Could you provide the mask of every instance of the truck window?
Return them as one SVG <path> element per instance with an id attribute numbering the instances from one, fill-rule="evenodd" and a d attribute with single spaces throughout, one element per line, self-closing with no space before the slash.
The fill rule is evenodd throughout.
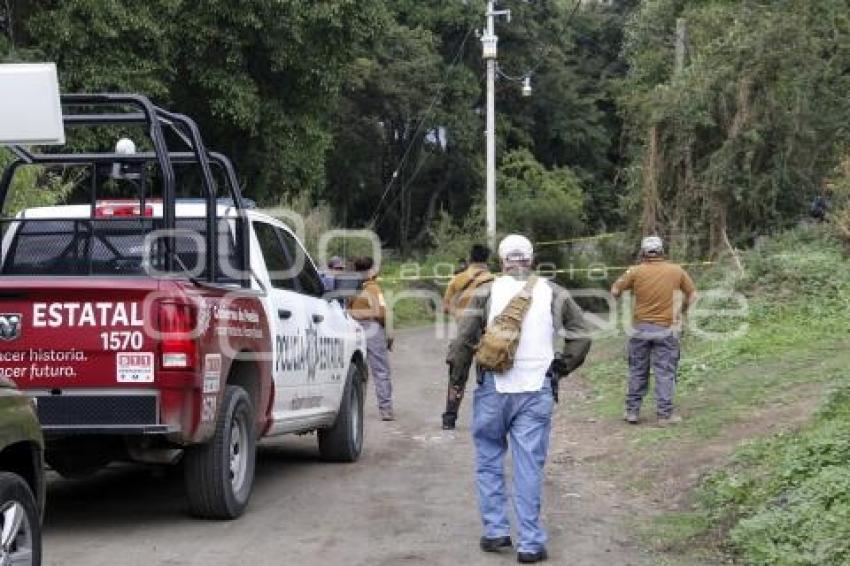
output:
<path id="1" fill-rule="evenodd" d="M 284 245 L 292 258 L 297 258 L 301 260 L 302 268 L 297 276 L 302 292 L 314 296 L 321 297 L 324 292 L 324 286 L 321 279 L 312 262 L 303 248 L 297 241 L 294 236 L 285 230 L 277 229 Z"/>
<path id="2" fill-rule="evenodd" d="M 161 219 L 137 219 L 100 221 L 88 219 L 42 220 L 11 221 L 9 228 L 16 230 L 2 261 L 2 273 L 6 275 L 125 275 L 138 276 L 147 274 L 143 265 L 145 234 L 161 227 Z M 218 282 L 238 282 L 234 275 L 238 273 L 238 261 L 234 241 L 227 221 L 222 219 L 219 223 L 218 244 L 219 251 Z M 194 240 L 177 237 L 176 242 L 177 253 L 185 266 L 191 269 L 203 261 L 203 250 L 198 250 Z M 205 237 L 205 219 L 179 218 L 176 222 L 177 229 L 194 231 Z"/>
<path id="3" fill-rule="evenodd" d="M 291 273 L 292 265 L 281 243 L 276 228 L 269 224 L 255 221 L 253 225 L 269 274 L 270 283 L 274 288 L 295 291 L 296 287 L 294 278 Z"/>

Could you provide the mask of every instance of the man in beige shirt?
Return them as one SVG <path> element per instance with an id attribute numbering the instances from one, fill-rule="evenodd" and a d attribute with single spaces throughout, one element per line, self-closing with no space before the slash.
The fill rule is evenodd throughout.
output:
<path id="1" fill-rule="evenodd" d="M 386 334 L 386 303 L 380 286 L 377 281 L 377 272 L 374 267 L 374 260 L 370 257 L 356 258 L 354 264 L 355 270 L 364 278 L 360 293 L 349 299 L 348 313 L 363 327 L 367 341 L 367 360 L 374 383 L 380 416 L 383 421 L 394 421 L 391 374 L 389 355 L 391 343 Z"/>
<path id="2" fill-rule="evenodd" d="M 679 333 L 681 325 L 689 307 L 696 300 L 696 289 L 692 280 L 682 267 L 665 259 L 662 240 L 655 235 L 643 239 L 641 246 L 641 263 L 632 267 L 614 283 L 610 293 L 618 299 L 624 291 L 632 290 L 634 297 L 634 320 L 633 333 L 628 343 L 629 375 L 625 420 L 631 424 L 638 424 L 641 403 L 648 390 L 650 364 L 655 372 L 655 392 L 658 422 L 662 426 L 680 422 L 682 417 L 673 414 L 673 398 L 675 390 L 677 368 L 680 355 Z M 674 312 L 677 291 L 684 295 L 679 312 Z"/>

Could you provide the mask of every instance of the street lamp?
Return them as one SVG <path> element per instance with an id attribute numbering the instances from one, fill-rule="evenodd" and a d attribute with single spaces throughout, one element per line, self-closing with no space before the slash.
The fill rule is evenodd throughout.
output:
<path id="1" fill-rule="evenodd" d="M 522 96 L 527 98 L 532 96 L 533 90 L 530 76 L 526 76 L 523 80 L 522 91 Z"/>

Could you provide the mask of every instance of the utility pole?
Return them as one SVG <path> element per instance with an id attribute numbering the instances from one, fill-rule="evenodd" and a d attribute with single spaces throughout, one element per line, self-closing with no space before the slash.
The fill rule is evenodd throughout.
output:
<path id="1" fill-rule="evenodd" d="M 496 0 L 488 0 L 486 15 L 486 29 L 481 39 L 483 51 L 483 57 L 486 62 L 486 205 L 487 239 L 489 247 L 495 251 L 496 245 L 496 153 L 495 110 L 495 84 L 497 68 L 497 52 L 498 38 L 495 33 L 495 19 L 500 16 L 504 16 L 510 22 L 510 10 L 496 10 Z"/>

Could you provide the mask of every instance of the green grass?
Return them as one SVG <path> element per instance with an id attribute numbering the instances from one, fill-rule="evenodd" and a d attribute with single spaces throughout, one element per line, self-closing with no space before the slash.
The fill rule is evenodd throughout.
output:
<path id="1" fill-rule="evenodd" d="M 687 334 L 683 340 L 677 387 L 677 404 L 688 418 L 683 426 L 670 431 L 639 429 L 637 443 L 645 444 L 675 436 L 689 435 L 707 438 L 717 434 L 723 426 L 763 403 L 778 398 L 789 387 L 828 380 L 832 370 L 850 365 L 850 315 L 850 268 L 842 256 L 838 243 L 821 233 L 807 234 L 795 238 L 787 236 L 746 257 L 748 273 L 745 279 L 731 282 L 747 299 L 749 314 L 743 318 L 708 318 L 700 322 L 700 328 L 715 331 L 745 323 L 749 326 L 745 333 L 727 339 L 707 340 L 694 333 Z M 589 410 L 608 418 L 622 415 L 627 369 L 624 336 L 599 339 L 594 348 L 602 351 L 603 361 L 587 364 L 584 374 L 594 391 Z M 713 283 L 721 284 L 722 278 L 711 272 L 699 285 L 702 291 Z M 651 412 L 655 401 L 650 397 L 644 401 L 644 412 Z"/>
<path id="2" fill-rule="evenodd" d="M 743 563 L 791 565 L 850 564 L 850 387 L 844 372 L 834 391 L 813 422 L 798 432 L 781 434 L 771 438 L 753 441 L 738 450 L 727 467 L 715 472 L 705 479 L 695 495 L 694 509 L 688 512 L 667 514 L 652 522 L 649 532 L 653 543 L 663 539 L 668 547 L 692 556 L 695 550 L 716 548 Z"/>
<path id="3" fill-rule="evenodd" d="M 406 262 L 390 259 L 382 266 L 380 282 L 393 317 L 394 328 L 398 329 L 433 324 L 441 319 L 441 297 L 449 279 L 433 278 L 435 274 L 447 273 L 447 268 L 437 266 L 438 261 L 432 259 L 426 262 Z M 417 274 L 422 277 L 416 279 Z"/>
<path id="4" fill-rule="evenodd" d="M 684 541 L 690 541 L 704 534 L 712 526 L 709 517 L 702 513 L 680 513 L 663 515 L 651 521 L 636 521 L 632 526 L 637 534 L 640 542 L 648 547 L 668 551 L 676 551 L 681 559 L 682 553 L 679 544 Z M 706 552 L 690 553 L 689 557 L 695 561 L 710 555 Z M 670 563 L 665 561 L 659 561 L 663 563 Z"/>
<path id="5" fill-rule="evenodd" d="M 627 450 L 641 451 L 677 440 L 701 442 L 718 436 L 735 422 L 746 423 L 761 407 L 795 402 L 802 395 L 812 395 L 812 385 L 835 389 L 814 419 L 801 430 L 750 442 L 736 452 L 727 466 L 710 474 L 693 495 L 693 509 L 662 515 L 636 528 L 642 540 L 676 563 L 697 563 L 722 553 L 743 563 L 793 565 L 850 563 L 850 368 L 850 269 L 839 244 L 825 231 L 808 229 L 784 234 L 745 256 L 746 276 L 735 281 L 719 271 L 706 276 L 709 282 L 728 285 L 745 294 L 750 305 L 747 333 L 729 340 L 705 341 L 689 335 L 684 342 L 676 404 L 687 419 L 679 428 L 667 429 L 640 427 L 626 429 Z M 611 353 L 623 350 L 625 340 L 608 337 L 598 343 L 604 361 L 589 364 L 584 373 L 594 392 L 584 410 L 615 419 L 622 414 L 626 369 L 625 356 Z M 647 399 L 644 407 L 651 410 L 653 400 Z M 634 489 L 648 490 L 635 481 Z M 708 322 L 717 326 L 726 322 L 715 320 Z"/>

